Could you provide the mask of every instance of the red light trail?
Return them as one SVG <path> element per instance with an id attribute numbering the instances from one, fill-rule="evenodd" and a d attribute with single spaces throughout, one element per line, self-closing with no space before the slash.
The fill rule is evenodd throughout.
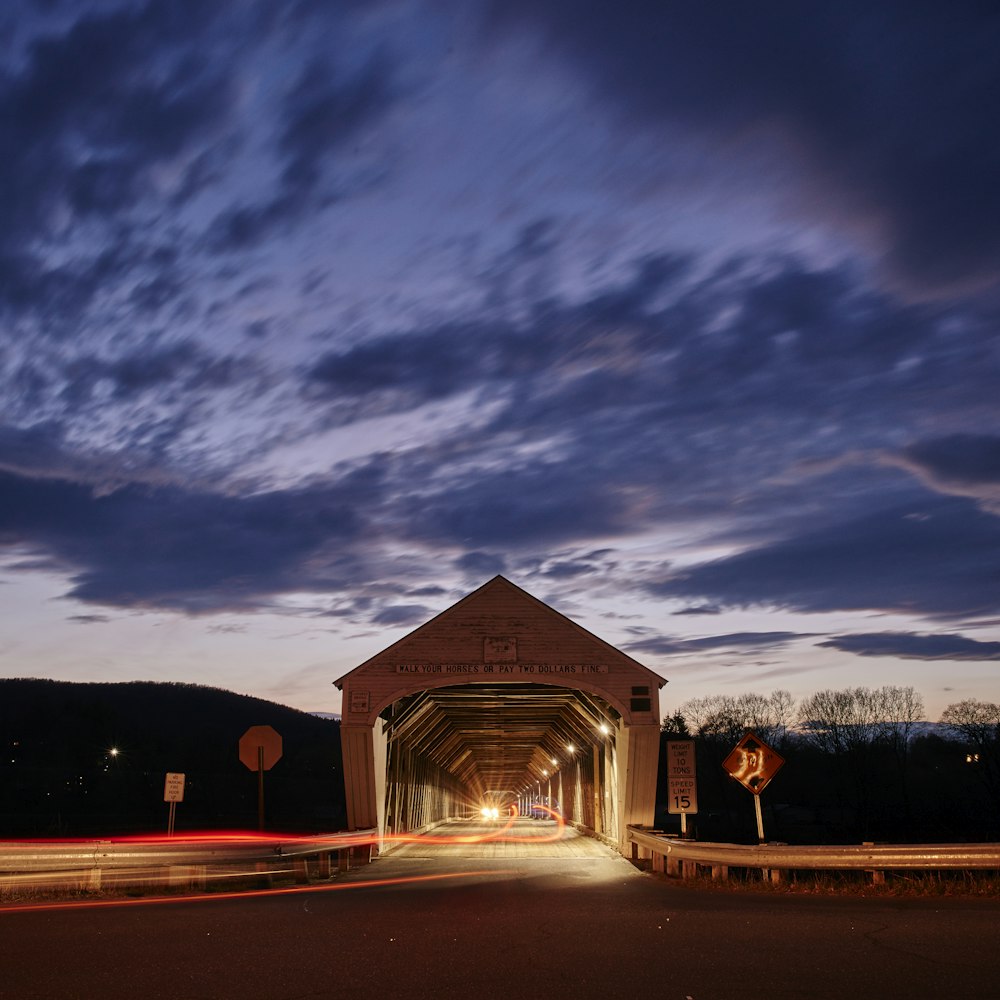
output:
<path id="1" fill-rule="evenodd" d="M 133 846 L 137 848 L 162 848 L 169 852 L 201 847 L 208 849 L 270 847 L 276 857 L 301 857 L 327 848 L 331 852 L 380 843 L 384 848 L 399 844 L 470 845 L 490 843 L 543 844 L 560 840 L 565 834 L 565 821 L 557 811 L 541 804 L 533 804 L 532 810 L 546 813 L 555 823 L 552 830 L 543 834 L 521 835 L 511 833 L 520 813 L 513 805 L 505 822 L 493 829 L 466 834 L 394 834 L 380 838 L 370 832 L 353 836 L 349 834 L 296 836 L 238 831 L 207 831 L 171 837 L 162 835 L 114 837 L 97 842 L 82 839 L 55 841 L 50 839 L 4 844 L 4 851 L 27 854 L 41 846 L 71 846 L 86 844 L 99 853 L 102 845 Z M 503 875 L 495 870 L 461 872 L 280 888 L 252 889 L 217 892 L 208 894 L 26 903 L 0 905 L 0 913 L 9 913 L 133 905 L 146 905 L 311 893 L 367 887 L 371 888 L 465 878 Z M 7 881 L 27 890 L 43 888 L 65 882 L 71 871 L 41 870 L 6 877 Z M 163 864 L 117 869 L 129 871 L 128 884 L 161 884 Z M 212 880 L 273 876 L 292 872 L 271 870 L 260 871 L 254 869 L 206 874 Z M 282 847 L 288 848 L 290 854 L 284 855 Z M 67 858 L 67 869 L 73 863 Z"/>
<path id="2" fill-rule="evenodd" d="M 0 914 L 42 911 L 87 909 L 142 905 L 174 904 L 326 892 L 352 889 L 373 888 L 487 876 L 495 878 L 506 873 L 491 871 L 468 871 L 461 872 L 377 879 L 331 884 L 213 893 L 208 895 L 159 896 L 153 897 L 28 903 L 0 906 Z"/>

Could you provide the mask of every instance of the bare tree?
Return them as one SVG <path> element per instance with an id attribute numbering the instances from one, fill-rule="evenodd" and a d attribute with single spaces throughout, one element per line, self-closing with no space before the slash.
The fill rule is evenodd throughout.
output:
<path id="1" fill-rule="evenodd" d="M 700 737 L 710 737 L 716 735 L 725 712 L 726 696 L 712 695 L 691 699 L 681 705 L 679 711 L 687 721 L 691 731 Z"/>
<path id="2" fill-rule="evenodd" d="M 908 743 L 912 735 L 916 724 L 924 719 L 925 713 L 922 697 L 913 687 L 886 686 L 878 690 L 886 720 L 892 729 L 892 739 L 900 739 L 904 743 Z"/>
<path id="3" fill-rule="evenodd" d="M 877 689 L 859 687 L 837 691 L 828 690 L 820 692 L 802 701 L 799 710 L 799 724 L 805 738 L 821 749 L 831 752 L 843 752 L 880 743 L 891 745 L 897 742 L 908 743 L 916 723 L 924 717 L 922 697 L 911 687 L 885 686 Z"/>
<path id="4" fill-rule="evenodd" d="M 788 728 L 794 717 L 794 702 L 789 692 L 784 690 L 777 690 L 766 696 L 751 694 L 740 695 L 735 701 L 736 716 L 743 721 L 743 729 L 753 729 L 759 737 L 769 744 L 780 746 L 786 742 Z"/>
<path id="5" fill-rule="evenodd" d="M 788 691 L 778 690 L 767 696 L 751 693 L 737 695 L 713 695 L 692 699 L 682 705 L 679 711 L 687 721 L 691 730 L 701 737 L 735 744 L 748 729 L 752 729 L 765 741 L 771 743 L 783 743 L 794 714 L 794 703 Z"/>
<path id="6" fill-rule="evenodd" d="M 846 753 L 858 747 L 867 745 L 874 741 L 875 730 L 869 710 L 870 702 L 868 689 L 863 688 L 821 691 L 804 700 L 799 707 L 799 727 L 804 738 L 822 751 L 835 754 Z"/>
<path id="7" fill-rule="evenodd" d="M 862 823 L 868 825 L 871 808 L 871 787 L 877 758 L 889 751 L 894 754 L 899 769 L 900 787 L 904 807 L 908 808 L 906 773 L 909 742 L 915 723 L 923 717 L 923 701 L 912 687 L 885 686 L 877 689 L 858 687 L 836 691 L 822 691 L 804 700 L 799 707 L 799 725 L 802 736 L 820 750 L 834 756 L 837 768 L 848 775 L 853 786 L 855 803 Z"/>
<path id="8" fill-rule="evenodd" d="M 917 723 L 924 719 L 925 712 L 922 698 L 912 686 L 887 686 L 879 689 L 883 704 L 883 709 L 887 726 L 885 738 L 893 753 L 898 770 L 906 818 L 909 822 L 912 818 L 909 781 L 910 743 Z"/>
<path id="9" fill-rule="evenodd" d="M 971 699 L 949 705 L 942 714 L 941 723 L 949 728 L 955 736 L 972 745 L 985 747 L 995 743 L 1000 735 L 1000 705 L 993 703 Z"/>
<path id="10" fill-rule="evenodd" d="M 975 772 L 985 784 L 993 802 L 1000 800 L 1000 705 L 972 699 L 949 705 L 945 710 L 940 720 L 968 749 L 968 763 L 976 768 Z"/>

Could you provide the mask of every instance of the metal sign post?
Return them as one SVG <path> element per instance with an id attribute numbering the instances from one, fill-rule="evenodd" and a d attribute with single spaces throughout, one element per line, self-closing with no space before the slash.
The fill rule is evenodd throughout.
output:
<path id="1" fill-rule="evenodd" d="M 264 827 L 264 747 L 258 744 L 257 751 L 258 798 L 258 827 L 259 831 L 263 831 Z"/>
<path id="2" fill-rule="evenodd" d="M 169 772 L 165 776 L 164 801 L 169 804 L 168 815 L 167 836 L 172 837 L 174 833 L 176 809 L 177 802 L 183 801 L 185 778 L 185 774 Z"/>
<path id="3" fill-rule="evenodd" d="M 784 758 L 758 738 L 753 732 L 748 730 L 723 762 L 722 766 L 733 778 L 743 784 L 754 796 L 756 821 L 759 843 L 765 843 L 760 797 L 760 793 L 784 764 Z"/>
<path id="4" fill-rule="evenodd" d="M 239 759 L 249 770 L 257 772 L 258 784 L 258 829 L 264 831 L 264 771 L 269 769 L 282 757 L 282 738 L 271 726 L 252 726 L 244 733 L 239 742 Z"/>

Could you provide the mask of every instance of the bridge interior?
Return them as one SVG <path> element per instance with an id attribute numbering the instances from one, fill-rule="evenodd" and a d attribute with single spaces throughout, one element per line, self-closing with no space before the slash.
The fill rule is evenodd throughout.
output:
<path id="1" fill-rule="evenodd" d="M 478 683 L 424 690 L 402 697 L 381 714 L 387 749 L 387 780 L 384 827 L 387 836 L 425 828 L 444 814 L 450 817 L 478 817 L 482 806 L 498 808 L 502 818 L 514 805 L 522 816 L 548 817 L 538 804 L 556 809 L 570 821 L 598 833 L 616 836 L 617 763 L 616 736 L 621 727 L 621 715 L 600 696 L 571 688 L 532 683 Z"/>
<path id="2" fill-rule="evenodd" d="M 510 822 L 485 822 L 477 819 L 452 821 L 437 826 L 432 835 L 399 842 L 388 852 L 393 859 L 438 861 L 460 859 L 477 861 L 604 858 L 614 853 L 612 849 L 596 839 L 573 828 L 560 829 L 559 824 L 551 818 L 540 820 L 522 817 Z"/>

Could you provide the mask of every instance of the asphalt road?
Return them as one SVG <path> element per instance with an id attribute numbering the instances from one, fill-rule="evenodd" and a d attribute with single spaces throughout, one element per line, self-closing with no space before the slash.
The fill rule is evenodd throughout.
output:
<path id="1" fill-rule="evenodd" d="M 895 998 L 1000 998 L 1000 902 L 953 899 L 824 898 L 723 892 L 678 886 L 610 857 L 567 859 L 382 859 L 331 884 L 339 888 L 243 898 L 17 911 L 0 907 L 0 998 L 7 1000 L 79 1000 L 129 998 L 183 1000 L 305 1000 L 315 998 L 454 998 L 486 1000 L 526 997 L 591 998 L 647 997 L 659 1000 L 891 1000 Z M 385 880 L 429 875 L 436 880 L 391 884 Z"/>

